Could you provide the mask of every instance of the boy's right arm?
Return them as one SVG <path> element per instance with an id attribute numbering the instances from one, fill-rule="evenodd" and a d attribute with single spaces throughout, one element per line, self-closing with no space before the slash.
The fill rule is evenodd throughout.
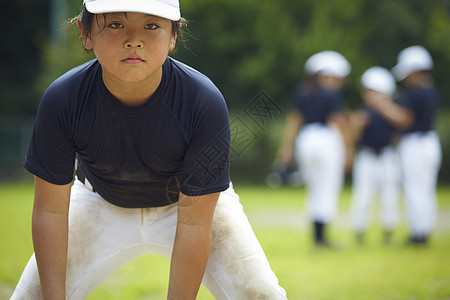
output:
<path id="1" fill-rule="evenodd" d="M 35 254 L 37 262 L 43 296 L 45 300 L 56 299 L 65 299 L 66 264 L 67 260 L 68 228 L 68 215 L 71 183 L 66 185 L 56 185 L 48 182 L 38 177 L 35 177 L 35 195 L 32 219 L 32 231 Z"/>
<path id="2" fill-rule="evenodd" d="M 364 98 L 365 103 L 374 110 L 380 114 L 390 123 L 396 127 L 403 130 L 410 128 L 413 124 L 415 119 L 413 112 L 409 109 L 401 106 L 394 102 L 388 97 L 380 93 L 373 92 Z"/>

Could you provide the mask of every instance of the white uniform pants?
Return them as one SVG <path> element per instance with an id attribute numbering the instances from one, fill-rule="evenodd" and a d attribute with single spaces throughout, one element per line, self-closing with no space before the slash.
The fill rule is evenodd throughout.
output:
<path id="1" fill-rule="evenodd" d="M 336 214 L 338 201 L 343 183 L 344 173 L 344 149 L 341 135 L 337 129 L 320 124 L 307 124 L 301 131 L 296 141 L 296 157 L 301 172 L 306 185 L 308 194 L 307 199 L 307 209 L 310 220 L 324 223 L 328 223 L 332 221 Z"/>
<path id="2" fill-rule="evenodd" d="M 356 232 L 361 232 L 365 231 L 368 224 L 368 213 L 372 200 L 379 195 L 381 202 L 381 212 L 382 222 L 384 229 L 390 231 L 394 228 L 398 221 L 398 201 L 400 185 L 400 180 L 399 159 L 395 150 L 391 147 L 387 147 L 378 155 L 370 149 L 363 149 L 359 150 L 354 160 L 352 189 L 351 210 L 351 214 L 352 226 Z"/>
<path id="3" fill-rule="evenodd" d="M 83 185 L 80 181 L 76 180 L 72 189 L 69 216 L 69 237 L 66 285 L 66 299 L 84 299 L 103 281 L 123 264 L 145 254 L 159 254 L 170 258 L 177 224 L 177 204 L 156 208 L 131 209 L 118 207 L 109 203 Z M 280 286 L 259 243 L 256 238 L 234 190 L 231 188 L 221 193 L 214 216 L 211 251 L 202 284 L 218 299 L 286 299 L 286 293 Z M 39 278 L 34 254 L 27 265 L 11 299 L 42 299 Z"/>
<path id="4" fill-rule="evenodd" d="M 439 170 L 441 162 L 442 156 L 439 138 L 436 132 L 432 131 L 426 133 L 413 133 L 405 135 L 400 142 L 398 147 L 402 166 L 403 186 L 405 198 L 405 202 L 412 236 L 427 236 L 433 229 L 436 222 L 437 209 L 436 188 Z"/>

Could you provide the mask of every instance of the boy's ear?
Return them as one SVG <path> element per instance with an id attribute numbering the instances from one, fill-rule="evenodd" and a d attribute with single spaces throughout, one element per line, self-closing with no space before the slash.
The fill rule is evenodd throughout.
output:
<path id="1" fill-rule="evenodd" d="M 171 52 L 175 49 L 177 37 L 177 34 L 173 35 L 172 34 L 170 40 L 169 45 L 169 52 Z"/>
<path id="2" fill-rule="evenodd" d="M 91 36 L 86 35 L 86 33 L 83 29 L 83 27 L 80 19 L 78 19 L 77 22 L 78 27 L 80 31 L 81 36 L 83 41 L 84 48 L 87 50 L 92 50 L 93 48 L 92 41 L 90 37 Z"/>

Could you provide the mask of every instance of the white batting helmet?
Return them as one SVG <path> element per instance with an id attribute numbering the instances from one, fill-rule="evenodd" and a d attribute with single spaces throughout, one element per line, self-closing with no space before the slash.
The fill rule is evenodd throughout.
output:
<path id="1" fill-rule="evenodd" d="M 84 5 L 89 12 L 97 14 L 101 13 L 118 12 L 135 12 L 148 14 L 157 16 L 171 20 L 178 21 L 181 17 L 179 0 L 83 0 Z"/>
<path id="2" fill-rule="evenodd" d="M 430 71 L 433 67 L 433 61 L 431 56 L 425 48 L 421 46 L 413 46 L 406 48 L 399 53 L 397 60 L 397 64 L 392 70 L 398 80 L 402 80 L 412 73 L 418 71 Z"/>
<path id="3" fill-rule="evenodd" d="M 325 75 L 340 77 L 346 77 L 350 72 L 351 68 L 350 64 L 343 55 L 335 51 L 327 50 L 315 54 L 310 57 L 306 62 L 304 67 L 306 72 L 309 74 L 314 74 L 319 73 Z"/>
<path id="4" fill-rule="evenodd" d="M 361 78 L 361 82 L 363 87 L 377 91 L 382 93 L 391 95 L 395 92 L 396 88 L 396 83 L 394 77 L 391 72 L 384 68 L 379 66 L 375 66 L 366 70 L 363 74 Z"/>

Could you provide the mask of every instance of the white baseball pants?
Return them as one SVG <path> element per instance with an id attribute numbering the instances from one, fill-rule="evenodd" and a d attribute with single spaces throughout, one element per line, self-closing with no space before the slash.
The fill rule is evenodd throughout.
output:
<path id="1" fill-rule="evenodd" d="M 409 219 L 411 234 L 413 236 L 425 236 L 432 232 L 436 222 L 437 204 L 436 189 L 439 169 L 441 164 L 442 156 L 439 138 L 436 132 L 431 131 L 427 133 L 413 133 L 405 135 L 401 140 L 398 147 L 402 166 L 403 185 L 407 214 Z"/>
<path id="2" fill-rule="evenodd" d="M 325 223 L 331 222 L 336 215 L 338 202 L 343 182 L 344 174 L 344 149 L 341 134 L 336 128 L 314 123 L 304 126 L 300 132 L 296 141 L 296 158 L 301 172 L 306 185 L 308 194 L 307 199 L 307 209 L 310 220 Z"/>
<path id="3" fill-rule="evenodd" d="M 131 209 L 118 207 L 108 202 L 77 180 L 72 188 L 69 215 L 69 237 L 66 285 L 66 299 L 84 299 L 110 275 L 122 265 L 145 254 L 159 254 L 170 258 L 173 245 L 177 221 L 177 204 L 156 208 Z M 221 193 L 214 215 L 211 250 L 205 274 L 202 283 L 216 299 L 286 299 L 286 293 L 279 285 L 262 248 L 256 238 L 234 190 L 231 188 Z M 34 254 L 29 261 L 23 273 L 11 299 L 42 299 L 40 283 Z"/>
<path id="4" fill-rule="evenodd" d="M 387 147 L 378 155 L 369 149 L 364 148 L 358 151 L 354 161 L 353 174 L 351 207 L 350 209 L 352 225 L 356 232 L 364 232 L 369 222 L 369 218 L 368 214 L 373 200 L 378 195 L 381 201 L 381 218 L 384 229 L 392 231 L 398 221 L 398 202 L 400 186 L 400 180 L 399 159 L 396 150 L 391 147 Z"/>

